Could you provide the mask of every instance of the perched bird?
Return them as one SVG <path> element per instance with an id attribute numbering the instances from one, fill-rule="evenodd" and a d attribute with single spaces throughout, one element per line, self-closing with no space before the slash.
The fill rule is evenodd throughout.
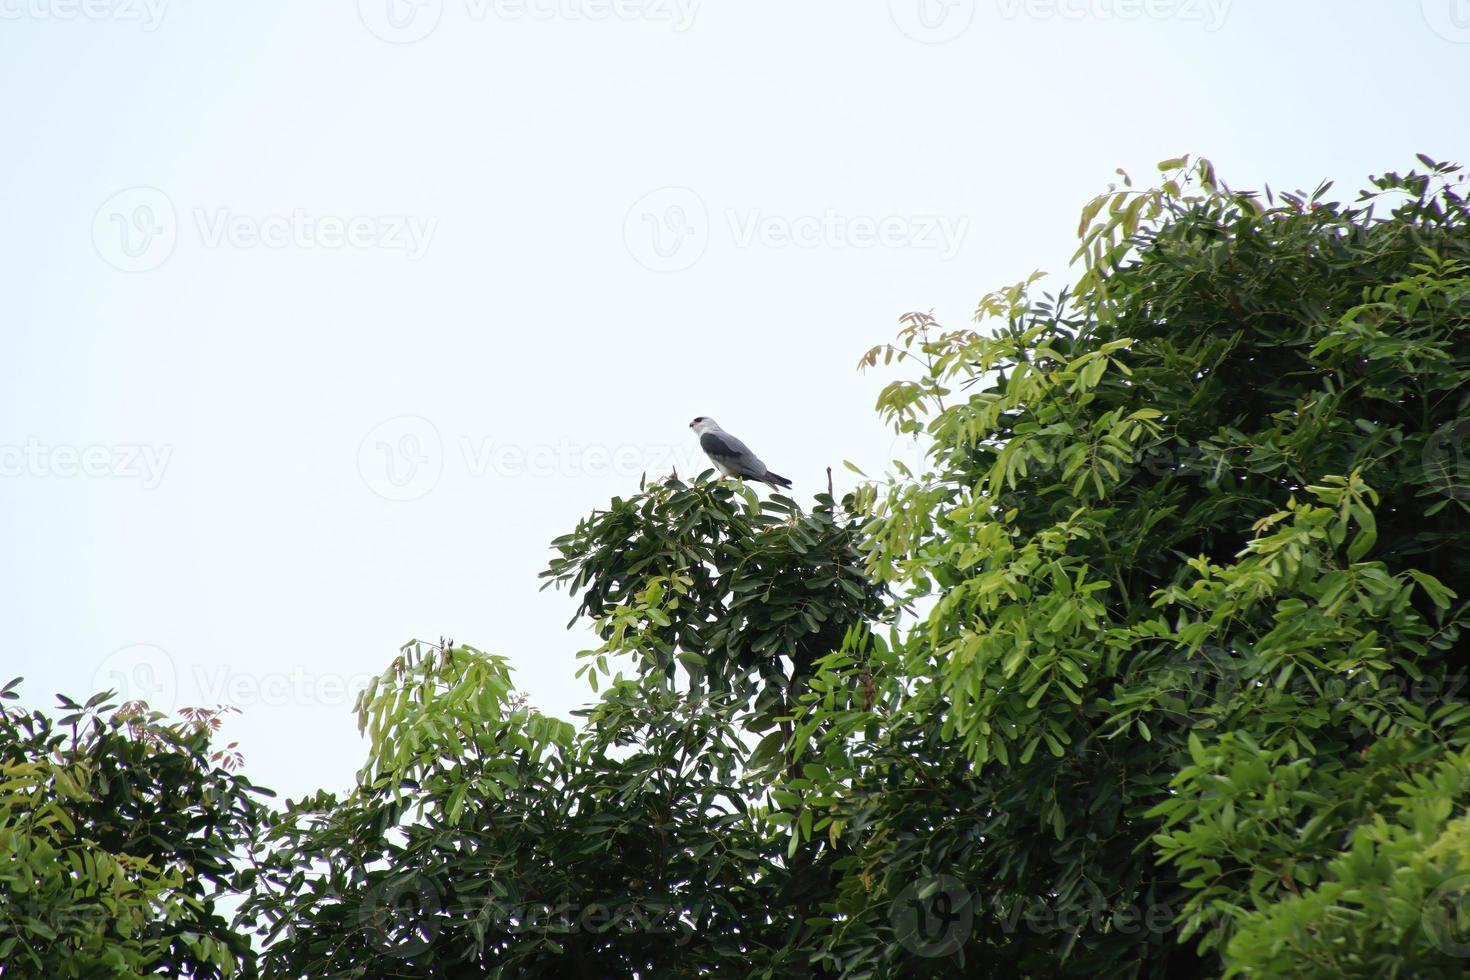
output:
<path id="1" fill-rule="evenodd" d="M 759 480 L 775 488 L 786 488 L 792 486 L 791 481 L 771 471 L 743 442 L 727 433 L 710 417 L 696 417 L 689 426 L 699 437 L 701 447 L 722 475 Z"/>

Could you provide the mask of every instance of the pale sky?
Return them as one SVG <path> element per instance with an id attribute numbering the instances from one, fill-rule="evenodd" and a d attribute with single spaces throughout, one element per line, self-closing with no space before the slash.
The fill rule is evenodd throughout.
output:
<path id="1" fill-rule="evenodd" d="M 871 408 L 886 374 L 859 375 L 855 361 L 916 308 L 962 326 L 982 294 L 1042 267 L 1062 284 L 1081 206 L 1122 167 L 1145 179 L 1163 157 L 1202 153 L 1233 186 L 1309 187 L 1326 178 L 1351 197 L 1369 173 L 1412 167 L 1414 152 L 1470 160 L 1470 3 L 1465 0 L 546 0 L 193 0 L 0 0 L 0 211 L 0 495 L 5 635 L 0 681 L 21 673 L 30 706 L 119 684 L 165 708 L 230 701 L 244 711 L 228 723 L 254 780 L 291 795 L 347 787 L 365 752 L 351 717 L 351 691 L 410 639 L 448 637 L 508 656 L 536 706 L 560 716 L 594 696 L 572 673 L 590 634 L 564 629 L 575 605 L 564 593 L 538 591 L 550 540 L 614 495 L 635 493 L 640 473 L 703 468 L 687 421 L 712 414 L 809 497 L 846 458 L 874 470 L 897 448 Z"/>

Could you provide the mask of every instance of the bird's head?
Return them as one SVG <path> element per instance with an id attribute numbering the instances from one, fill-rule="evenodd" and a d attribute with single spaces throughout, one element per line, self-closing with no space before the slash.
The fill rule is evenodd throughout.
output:
<path id="1" fill-rule="evenodd" d="M 702 435 L 710 431 L 718 431 L 719 427 L 715 420 L 709 417 L 701 416 L 694 418 L 688 426 L 698 435 Z"/>

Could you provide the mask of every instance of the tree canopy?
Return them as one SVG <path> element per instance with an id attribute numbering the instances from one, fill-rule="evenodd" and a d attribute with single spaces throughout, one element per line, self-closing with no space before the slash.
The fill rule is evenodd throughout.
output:
<path id="1" fill-rule="evenodd" d="M 264 811 L 259 789 L 233 770 L 238 755 L 210 747 L 219 720 L 213 712 L 194 712 L 174 723 L 138 704 L 116 705 L 103 692 L 83 704 L 61 697 L 61 717 L 3 705 L 19 698 L 12 680 L 0 694 L 0 976 L 87 980 L 98 977 L 132 980 L 163 975 L 211 980 L 235 976 L 254 958 L 248 938 L 232 926 L 222 902 L 242 893 L 249 883 L 234 861 L 234 849 L 254 835 Z"/>
<path id="2" fill-rule="evenodd" d="M 1449 976 L 1470 963 L 1470 644 L 1465 635 L 1470 555 L 1470 222 L 1459 168 L 1422 157 L 1418 169 L 1377 178 L 1358 199 L 1231 190 L 1204 160 L 1164 161 L 1158 187 L 1135 187 L 1127 175 L 1083 210 L 1076 283 L 1050 294 L 1036 277 L 984 297 L 967 329 L 914 312 L 860 366 L 895 373 L 877 401 L 880 418 L 924 447 L 924 464 L 869 477 L 842 500 L 820 493 L 810 505 L 704 475 L 647 479 L 554 542 L 545 585 L 569 591 L 595 641 L 579 672 L 598 694 L 576 724 L 542 715 L 517 695 L 507 660 L 461 644 L 410 642 L 357 703 L 370 748 L 355 789 L 260 810 L 243 778 L 206 764 L 208 731 L 91 721 L 91 741 L 65 742 L 41 713 L 8 716 L 0 731 L 0 850 L 21 859 L 0 861 L 0 976 L 84 976 L 90 963 L 123 964 L 133 975 L 302 977 L 1321 977 Z M 61 936 L 18 890 L 28 860 L 47 904 L 70 908 L 126 881 L 127 928 L 87 918 Z M 135 787 L 152 772 L 153 852 L 109 835 L 119 780 Z M 220 887 L 242 896 L 232 933 L 211 909 Z M 44 872 L 68 849 L 86 874 Z"/>

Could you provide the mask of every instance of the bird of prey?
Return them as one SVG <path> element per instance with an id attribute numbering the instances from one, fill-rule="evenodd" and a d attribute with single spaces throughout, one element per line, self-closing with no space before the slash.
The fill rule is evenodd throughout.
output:
<path id="1" fill-rule="evenodd" d="M 773 488 L 786 488 L 792 485 L 790 480 L 772 472 L 743 442 L 727 433 L 711 418 L 702 416 L 695 418 L 689 426 L 699 437 L 701 447 L 722 475 L 753 479 L 765 482 Z"/>

